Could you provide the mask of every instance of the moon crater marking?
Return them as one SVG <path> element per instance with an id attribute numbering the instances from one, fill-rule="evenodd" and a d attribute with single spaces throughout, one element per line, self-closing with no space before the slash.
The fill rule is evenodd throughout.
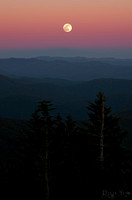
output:
<path id="1" fill-rule="evenodd" d="M 65 32 L 70 32 L 72 29 L 72 25 L 68 23 L 66 24 L 64 24 L 63 29 Z"/>

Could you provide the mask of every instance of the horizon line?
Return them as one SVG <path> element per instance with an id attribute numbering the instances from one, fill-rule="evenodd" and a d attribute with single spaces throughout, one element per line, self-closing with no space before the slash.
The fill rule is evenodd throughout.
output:
<path id="1" fill-rule="evenodd" d="M 17 57 L 23 58 L 21 57 L 27 58 L 43 56 L 58 57 L 87 57 L 91 58 L 95 57 L 102 58 L 110 57 L 127 59 L 131 59 L 132 57 L 132 47 L 112 48 L 111 47 L 109 48 L 104 47 L 100 48 L 69 48 L 65 47 L 61 48 L 55 47 L 53 48 L 35 48 L 25 49 L 27 48 L 19 49 L 0 49 L 0 58 L 7 58 L 14 57 L 19 58 Z"/>

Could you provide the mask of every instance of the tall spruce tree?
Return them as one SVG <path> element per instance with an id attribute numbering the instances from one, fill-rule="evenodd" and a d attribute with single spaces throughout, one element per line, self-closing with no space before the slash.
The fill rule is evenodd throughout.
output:
<path id="1" fill-rule="evenodd" d="M 44 195 L 45 199 L 48 200 L 50 199 L 50 163 L 49 150 L 49 146 L 52 135 L 54 131 L 54 127 L 55 123 L 51 116 L 50 111 L 54 110 L 53 105 L 50 101 L 43 101 L 39 103 L 38 107 L 33 114 L 32 117 L 29 122 L 30 127 L 32 131 L 32 150 L 34 150 L 33 155 L 34 161 L 34 165 L 37 170 L 38 168 L 38 172 L 36 175 L 37 179 L 39 176 L 40 185 L 45 194 Z"/>
<path id="2" fill-rule="evenodd" d="M 88 107 L 89 113 L 88 112 L 89 120 L 85 124 L 87 127 L 87 132 L 91 141 L 92 141 L 92 146 L 91 150 L 93 157 L 94 155 L 93 163 L 92 163 L 97 172 L 98 180 L 99 181 L 104 179 L 104 184 L 99 186 L 103 187 L 102 188 L 107 186 L 113 190 L 118 187 L 123 187 L 124 184 L 125 186 L 124 175 L 124 161 L 123 156 L 124 151 L 121 144 L 123 139 L 127 132 L 123 132 L 120 128 L 118 123 L 120 119 L 110 113 L 111 112 L 111 108 L 106 106 L 105 103 L 105 97 L 103 93 L 99 92 L 96 99 L 95 99 L 94 103 L 90 102 Z M 107 181 L 108 185 L 106 183 Z"/>

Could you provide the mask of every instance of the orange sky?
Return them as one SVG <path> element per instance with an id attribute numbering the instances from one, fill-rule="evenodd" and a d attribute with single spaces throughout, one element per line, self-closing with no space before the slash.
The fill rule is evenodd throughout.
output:
<path id="1" fill-rule="evenodd" d="M 81 48 L 98 47 L 132 47 L 132 0 L 1 0 L 0 7 L 0 49 L 25 48 L 36 48 L 59 47 L 72 47 L 76 48 L 81 47 Z M 65 33 L 62 28 L 65 23 L 71 23 L 74 29 L 69 33 Z"/>

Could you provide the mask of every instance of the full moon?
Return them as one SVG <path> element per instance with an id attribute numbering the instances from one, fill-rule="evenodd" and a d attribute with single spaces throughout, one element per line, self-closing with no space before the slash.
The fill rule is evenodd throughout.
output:
<path id="1" fill-rule="evenodd" d="M 72 29 L 72 25 L 67 23 L 67 25 L 66 23 L 63 27 L 63 30 L 66 32 L 70 32 Z"/>

